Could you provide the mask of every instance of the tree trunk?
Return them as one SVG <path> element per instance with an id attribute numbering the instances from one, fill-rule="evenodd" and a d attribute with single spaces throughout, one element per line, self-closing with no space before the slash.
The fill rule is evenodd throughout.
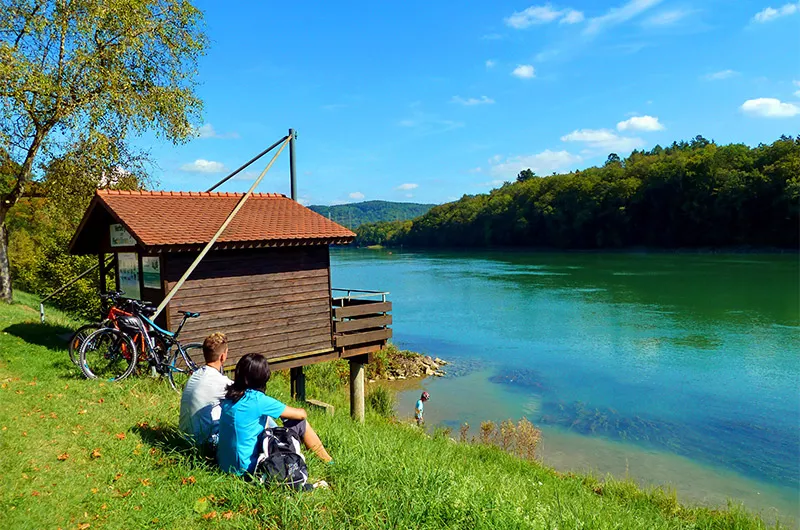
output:
<path id="1" fill-rule="evenodd" d="M 8 233 L 6 228 L 5 221 L 7 210 L 0 208 L 0 300 L 9 303 L 13 302 L 9 260 L 8 253 Z"/>

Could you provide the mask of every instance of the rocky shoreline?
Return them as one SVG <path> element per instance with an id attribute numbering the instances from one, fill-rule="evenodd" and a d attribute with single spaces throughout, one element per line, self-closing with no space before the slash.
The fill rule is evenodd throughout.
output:
<path id="1" fill-rule="evenodd" d="M 450 363 L 442 359 L 390 347 L 386 351 L 386 355 L 381 361 L 381 369 L 369 375 L 369 382 L 373 383 L 380 380 L 393 381 L 429 377 L 443 377 L 447 374 L 442 368 Z"/>

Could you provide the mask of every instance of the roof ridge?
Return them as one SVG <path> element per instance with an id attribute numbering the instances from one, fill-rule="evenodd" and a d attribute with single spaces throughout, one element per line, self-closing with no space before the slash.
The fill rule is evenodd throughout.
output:
<path id="1" fill-rule="evenodd" d="M 246 193 L 234 192 L 208 192 L 186 191 L 141 190 L 121 190 L 99 189 L 95 193 L 101 196 L 131 196 L 154 197 L 181 197 L 204 198 L 237 197 L 242 197 Z M 251 197 L 264 198 L 288 198 L 285 194 L 272 192 L 264 193 L 261 192 L 257 193 L 253 193 Z"/>

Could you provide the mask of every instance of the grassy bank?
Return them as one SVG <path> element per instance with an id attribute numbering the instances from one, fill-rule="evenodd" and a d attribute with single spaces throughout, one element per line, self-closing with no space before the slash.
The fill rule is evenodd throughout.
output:
<path id="1" fill-rule="evenodd" d="M 0 305 L 0 420 L 0 512 L 7 528 L 202 528 L 206 527 L 327 529 L 333 528 L 618 528 L 664 529 L 765 528 L 762 522 L 737 507 L 724 511 L 681 507 L 672 495 L 657 490 L 643 491 L 631 483 L 560 474 L 539 465 L 515 458 L 495 448 L 454 443 L 446 438 L 428 438 L 415 428 L 396 424 L 370 413 L 364 426 L 350 421 L 342 391 L 309 382 L 312 395 L 338 405 L 335 417 L 312 413 L 310 418 L 337 462 L 329 467 L 309 457 L 311 475 L 330 482 L 331 490 L 306 493 L 254 486 L 216 471 L 183 447 L 176 433 L 179 399 L 165 382 L 137 377 L 116 385 L 83 380 L 70 362 L 58 336 L 75 327 L 76 322 L 55 311 L 48 312 L 48 325 L 38 324 L 34 300 L 22 294 L 14 306 Z M 278 377 L 267 389 L 278 398 L 288 399 L 288 384 Z"/>

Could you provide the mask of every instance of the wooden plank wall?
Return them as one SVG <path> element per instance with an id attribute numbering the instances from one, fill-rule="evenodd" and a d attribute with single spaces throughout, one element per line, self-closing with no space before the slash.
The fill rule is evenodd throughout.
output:
<path id="1" fill-rule="evenodd" d="M 270 358 L 331 348 L 331 316 L 329 274 L 329 252 L 326 246 L 221 251 L 209 253 L 168 305 L 169 326 L 174 332 L 182 317 L 179 310 L 200 312 L 202 317 L 188 321 L 180 336 L 181 342 L 201 342 L 209 333 L 222 331 L 229 337 L 229 352 L 228 365 L 232 365 L 243 355 L 253 352 L 260 353 Z M 195 252 L 184 254 L 167 254 L 164 272 L 169 291 L 196 256 Z"/>

